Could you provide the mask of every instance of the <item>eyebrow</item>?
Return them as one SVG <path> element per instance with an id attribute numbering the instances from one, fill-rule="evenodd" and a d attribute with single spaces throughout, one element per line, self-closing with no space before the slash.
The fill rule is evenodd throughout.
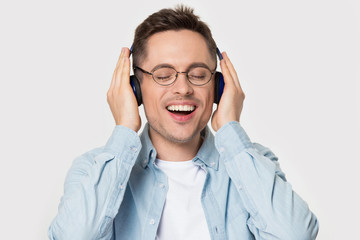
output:
<path id="1" fill-rule="evenodd" d="M 192 68 L 197 67 L 203 67 L 209 69 L 211 71 L 212 71 L 208 65 L 202 62 L 195 62 L 191 64 L 187 67 L 186 71 L 187 71 Z M 164 63 L 162 63 L 155 66 L 155 67 L 151 69 L 151 73 L 152 72 L 160 68 L 166 67 L 175 69 L 176 71 L 175 66 L 174 66 L 170 64 Z M 216 70 L 216 67 L 215 68 Z"/>

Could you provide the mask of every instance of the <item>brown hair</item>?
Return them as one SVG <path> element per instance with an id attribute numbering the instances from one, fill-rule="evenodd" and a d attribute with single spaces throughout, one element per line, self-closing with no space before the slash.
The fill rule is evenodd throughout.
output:
<path id="1" fill-rule="evenodd" d="M 210 53 L 216 61 L 216 45 L 209 28 L 206 23 L 200 20 L 199 16 L 194 14 L 194 9 L 187 7 L 183 5 L 179 5 L 174 9 L 170 8 L 166 8 L 154 13 L 147 18 L 136 28 L 134 37 L 132 55 L 133 53 L 133 65 L 136 66 L 141 63 L 140 60 L 146 58 L 146 46 L 148 38 L 154 34 L 157 33 L 170 30 L 174 30 L 176 31 L 185 29 L 193 31 L 201 34 L 204 38 L 207 44 Z"/>

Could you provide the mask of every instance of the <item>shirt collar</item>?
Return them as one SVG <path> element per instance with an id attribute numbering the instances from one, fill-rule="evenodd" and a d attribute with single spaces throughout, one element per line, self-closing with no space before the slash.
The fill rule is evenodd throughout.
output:
<path id="1" fill-rule="evenodd" d="M 195 164 L 200 166 L 204 165 L 204 166 L 218 170 L 219 160 L 219 154 L 215 147 L 214 136 L 207 125 L 203 132 L 204 140 L 196 156 L 192 160 Z M 149 162 L 154 163 L 157 155 L 156 149 L 154 147 L 149 136 L 149 125 L 147 122 L 140 136 L 140 139 L 142 144 L 142 148 L 139 154 L 138 160 L 137 160 L 140 165 L 145 169 L 149 163 Z"/>
<path id="2" fill-rule="evenodd" d="M 149 162 L 150 161 L 154 162 L 156 158 L 157 154 L 156 150 L 153 145 L 150 139 L 149 134 L 149 125 L 147 122 L 140 136 L 141 144 L 142 142 L 142 147 L 137 161 L 138 161 L 140 165 L 145 169 Z"/>
<path id="3" fill-rule="evenodd" d="M 219 160 L 219 154 L 215 147 L 214 136 L 208 126 L 207 125 L 203 132 L 204 134 L 204 140 L 197 154 L 193 160 L 195 164 L 196 163 L 199 162 L 200 164 L 204 164 L 208 167 L 218 170 Z"/>

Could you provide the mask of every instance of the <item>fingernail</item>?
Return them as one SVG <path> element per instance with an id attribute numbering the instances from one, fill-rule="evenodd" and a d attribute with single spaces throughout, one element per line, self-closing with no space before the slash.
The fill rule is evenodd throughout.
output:
<path id="1" fill-rule="evenodd" d="M 125 49 L 124 46 L 121 50 L 121 53 L 124 53 Z"/>

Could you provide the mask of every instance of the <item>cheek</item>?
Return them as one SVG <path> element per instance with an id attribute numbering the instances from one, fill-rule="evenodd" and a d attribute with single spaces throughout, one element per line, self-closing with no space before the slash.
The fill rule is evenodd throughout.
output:
<path id="1" fill-rule="evenodd" d="M 207 94 L 207 101 L 208 105 L 210 105 L 211 110 L 214 102 L 215 88 L 214 83 L 212 80 L 211 84 L 208 89 Z"/>
<path id="2" fill-rule="evenodd" d="M 143 104 L 145 112 L 149 114 L 151 114 L 155 112 L 158 112 L 161 98 L 162 97 L 164 93 L 164 89 L 160 87 L 155 86 L 154 87 L 152 83 L 143 83 L 141 86 Z"/>
<path id="3" fill-rule="evenodd" d="M 211 86 L 206 92 L 204 95 L 204 115 L 208 116 L 211 115 L 213 109 L 214 97 L 214 93 L 213 86 Z"/>

